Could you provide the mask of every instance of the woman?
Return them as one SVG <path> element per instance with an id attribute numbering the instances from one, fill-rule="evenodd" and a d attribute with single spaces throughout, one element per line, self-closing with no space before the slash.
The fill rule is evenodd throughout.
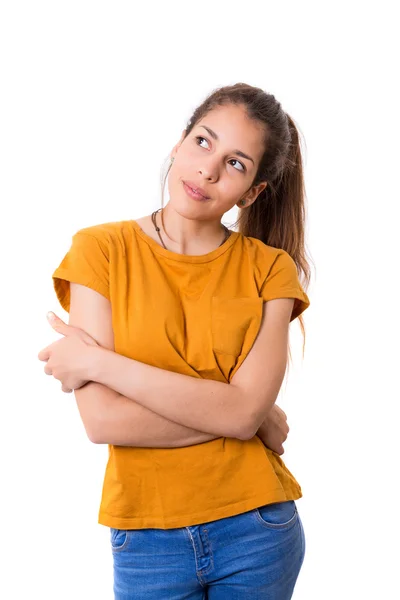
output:
<path id="1" fill-rule="evenodd" d="M 54 287 L 62 307 L 69 312 L 69 326 L 55 317 L 52 326 L 65 336 L 38 354 L 46 362 L 45 371 L 61 381 L 63 392 L 74 391 L 83 423 L 92 442 L 108 444 L 109 451 L 98 521 L 109 528 L 114 568 L 114 592 L 116 600 L 206 598 L 213 600 L 258 598 L 281 600 L 290 599 L 304 558 L 305 538 L 295 500 L 302 496 L 301 488 L 280 457 L 287 429 L 284 417 L 278 446 L 267 445 L 279 429 L 275 423 L 285 416 L 275 404 L 287 366 L 289 324 L 311 304 L 297 276 L 300 268 L 309 281 L 309 269 L 304 250 L 304 197 L 302 164 L 298 133 L 293 122 L 273 96 L 260 89 L 241 83 L 215 90 L 195 111 L 171 155 L 168 180 L 170 199 L 165 207 L 139 219 L 94 225 L 78 231 L 66 256 L 53 274 Z M 221 225 L 222 216 L 236 205 L 240 208 L 238 232 Z"/>

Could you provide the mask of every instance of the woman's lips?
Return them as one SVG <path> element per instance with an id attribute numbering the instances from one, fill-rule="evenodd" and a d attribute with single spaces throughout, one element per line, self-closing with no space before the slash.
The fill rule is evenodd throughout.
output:
<path id="1" fill-rule="evenodd" d="M 196 200 L 205 201 L 209 199 L 210 198 L 206 198 L 202 195 L 196 192 L 189 186 L 184 182 L 183 181 L 183 186 L 187 194 L 192 198 Z"/>

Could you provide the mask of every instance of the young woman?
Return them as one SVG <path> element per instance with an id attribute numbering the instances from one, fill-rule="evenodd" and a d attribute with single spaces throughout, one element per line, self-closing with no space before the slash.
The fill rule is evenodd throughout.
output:
<path id="1" fill-rule="evenodd" d="M 295 501 L 302 496 L 301 487 L 279 456 L 288 430 L 283 412 L 275 404 L 286 371 L 290 322 L 298 317 L 305 334 L 301 314 L 310 303 L 297 275 L 302 271 L 307 285 L 310 277 L 304 249 L 305 212 L 302 163 L 298 131 L 275 97 L 255 87 L 241 83 L 214 90 L 194 113 L 170 157 L 168 184 L 170 199 L 166 206 L 140 219 L 101 224 L 81 229 L 73 237 L 72 246 L 52 276 L 59 303 L 69 312 L 69 325 L 54 317 L 52 326 L 65 336 L 38 353 L 46 372 L 61 381 L 64 392 L 74 392 L 87 434 L 93 443 L 107 443 L 109 450 L 98 521 L 109 528 L 114 570 L 114 593 L 117 600 L 243 599 L 287 600 L 291 597 L 305 554 L 304 532 Z M 240 208 L 238 232 L 221 225 L 221 217 L 236 205 Z"/>

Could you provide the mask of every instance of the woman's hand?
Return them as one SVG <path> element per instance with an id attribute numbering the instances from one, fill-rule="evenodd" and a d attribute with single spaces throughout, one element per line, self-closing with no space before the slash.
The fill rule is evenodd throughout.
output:
<path id="1" fill-rule="evenodd" d="M 283 443 L 287 438 L 287 435 L 289 431 L 289 427 L 287 423 L 287 417 L 283 410 L 280 408 L 275 404 L 258 430 L 257 434 L 266 446 L 281 456 L 284 452 Z"/>
<path id="2" fill-rule="evenodd" d="M 64 337 L 41 350 L 38 355 L 39 360 L 47 362 L 43 370 L 47 375 L 51 375 L 62 382 L 62 391 L 70 393 L 86 384 L 90 380 L 85 376 L 89 369 L 91 354 L 89 350 L 90 346 L 100 346 L 91 336 L 81 329 L 67 324 L 50 311 L 47 316 L 50 323 L 54 330 L 64 336 Z"/>

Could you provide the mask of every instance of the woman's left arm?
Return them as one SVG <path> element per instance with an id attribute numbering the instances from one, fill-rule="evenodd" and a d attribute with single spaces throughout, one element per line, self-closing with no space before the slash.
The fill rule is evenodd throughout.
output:
<path id="1" fill-rule="evenodd" d="M 248 412 L 240 388 L 218 381 L 193 377 L 149 365 L 100 347 L 90 347 L 92 357 L 89 363 L 91 367 L 85 376 L 89 379 L 100 383 L 166 418 L 177 423 L 215 435 L 245 439 L 247 431 Z"/>
<path id="2" fill-rule="evenodd" d="M 208 379 L 197 378 L 169 371 L 134 360 L 104 348 L 94 346 L 89 348 L 90 356 L 87 369 L 86 378 L 101 383 L 164 417 L 177 423 L 215 435 L 248 439 L 254 436 L 276 401 L 286 369 L 287 357 L 289 324 L 294 302 L 294 298 L 278 298 L 264 303 L 264 313 L 259 333 L 246 359 L 237 371 L 229 384 Z"/>

